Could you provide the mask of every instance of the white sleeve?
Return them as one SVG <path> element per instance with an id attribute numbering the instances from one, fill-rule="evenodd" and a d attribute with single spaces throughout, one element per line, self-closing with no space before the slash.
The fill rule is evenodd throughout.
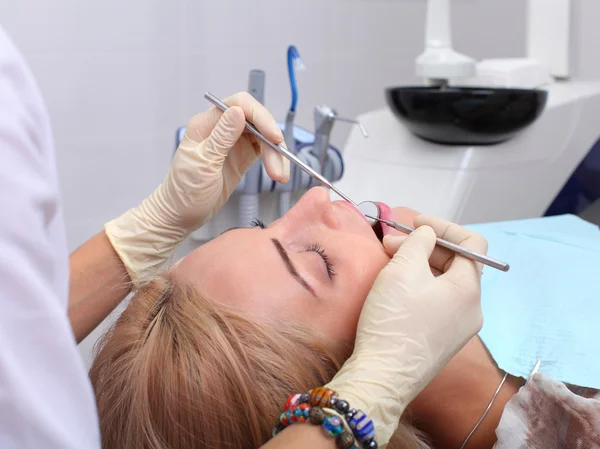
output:
<path id="1" fill-rule="evenodd" d="M 0 28 L 0 449 L 92 449 L 101 447 L 94 397 L 83 362 L 79 355 L 66 312 L 68 285 L 68 261 L 61 215 L 53 148 L 49 122 L 41 96 L 31 75 L 19 54 Z"/>

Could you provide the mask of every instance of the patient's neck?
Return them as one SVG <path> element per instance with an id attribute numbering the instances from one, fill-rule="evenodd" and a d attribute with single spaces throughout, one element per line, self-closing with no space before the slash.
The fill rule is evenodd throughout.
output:
<path id="1" fill-rule="evenodd" d="M 441 449 L 455 449 L 461 446 L 464 440 L 480 418 L 502 380 L 504 373 L 499 370 L 480 339 L 476 337 L 460 352 L 413 402 L 409 407 L 416 425 L 430 436 L 434 447 Z M 506 404 L 524 383 L 523 379 L 509 376 L 486 417 L 470 440 L 467 448 L 491 449 L 496 441 L 495 432 Z"/>

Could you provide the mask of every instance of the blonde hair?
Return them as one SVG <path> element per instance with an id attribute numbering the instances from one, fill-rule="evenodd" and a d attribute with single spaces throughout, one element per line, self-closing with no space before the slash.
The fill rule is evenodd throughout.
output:
<path id="1" fill-rule="evenodd" d="M 101 340 L 90 373 L 96 396 L 104 449 L 117 449 L 258 448 L 270 439 L 273 427 L 287 397 L 294 392 L 303 392 L 329 382 L 349 352 L 349 348 L 340 348 L 305 327 L 273 322 L 268 323 L 255 321 L 207 299 L 195 288 L 175 282 L 169 275 L 155 280 L 140 290 L 131 300 L 127 308 Z M 402 422 L 390 448 L 427 448 L 413 428 Z"/>

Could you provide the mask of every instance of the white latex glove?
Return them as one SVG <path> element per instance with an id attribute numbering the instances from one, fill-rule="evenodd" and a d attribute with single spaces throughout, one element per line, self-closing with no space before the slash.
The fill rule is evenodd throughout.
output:
<path id="1" fill-rule="evenodd" d="M 273 116 L 260 103 L 247 93 L 239 93 L 223 101 L 231 108 L 224 113 L 215 108 L 195 116 L 188 123 L 184 137 L 176 152 L 165 180 L 142 204 L 105 225 L 105 231 L 116 251 L 125 265 L 133 282 L 136 286 L 169 259 L 178 244 L 212 217 L 228 199 L 249 167 L 262 155 L 266 171 L 273 180 L 284 183 L 289 180 L 290 172 L 289 161 L 245 130 L 245 120 L 250 121 L 268 139 L 277 144 L 283 143 L 283 136 Z"/>
<path id="2" fill-rule="evenodd" d="M 480 299 L 481 265 L 441 248 L 435 248 L 435 235 L 483 254 L 487 252 L 487 241 L 480 235 L 457 225 L 433 217 L 419 216 L 414 220 L 418 229 L 407 237 L 385 237 L 384 244 L 389 253 L 396 253 L 389 264 L 382 270 L 365 302 L 359 321 L 355 347 L 352 355 L 327 387 L 338 392 L 338 397 L 348 401 L 352 407 L 364 411 L 375 424 L 375 436 L 380 446 L 385 447 L 396 429 L 401 416 L 407 406 L 459 350 L 481 329 L 483 322 Z M 442 271 L 440 276 L 434 276 L 432 269 Z"/>

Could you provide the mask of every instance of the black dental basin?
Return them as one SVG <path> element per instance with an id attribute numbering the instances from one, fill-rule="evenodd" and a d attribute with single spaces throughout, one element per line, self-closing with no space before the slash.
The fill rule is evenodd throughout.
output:
<path id="1" fill-rule="evenodd" d="M 498 143 L 508 140 L 535 121 L 541 114 L 547 102 L 547 91 L 538 89 L 480 88 L 450 87 L 394 87 L 386 90 L 387 103 L 396 116 L 416 135 L 426 140 L 443 144 L 466 145 L 486 145 Z"/>

